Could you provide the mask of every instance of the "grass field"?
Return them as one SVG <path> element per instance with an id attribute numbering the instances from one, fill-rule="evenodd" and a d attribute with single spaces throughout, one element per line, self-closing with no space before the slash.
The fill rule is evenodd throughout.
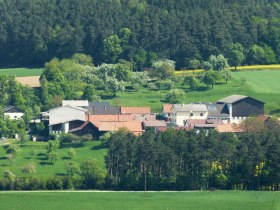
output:
<path id="1" fill-rule="evenodd" d="M 18 77 L 31 76 L 40 76 L 42 74 L 43 70 L 43 68 L 10 68 L 6 69 L 0 69 L 0 74 L 14 75 Z"/>
<path id="2" fill-rule="evenodd" d="M 250 96 L 263 101 L 266 103 L 265 110 L 267 114 L 279 114 L 280 112 L 280 71 L 244 71 L 240 72 L 236 72 L 232 73 L 233 79 L 228 82 L 228 84 L 222 83 L 214 86 L 214 89 L 208 89 L 202 85 L 200 89 L 196 91 L 190 91 L 186 89 L 186 93 L 184 98 L 182 99 L 182 103 L 199 102 L 213 102 L 221 98 L 234 94 L 241 94 Z M 116 104 L 127 106 L 150 106 L 154 112 L 161 112 L 162 104 L 164 101 L 164 96 L 169 91 L 160 90 L 158 91 L 154 90 L 142 89 L 137 92 L 132 92 L 118 93 L 118 100 L 112 99 L 108 99 L 109 103 Z M 240 80 L 243 77 L 245 77 L 247 81 L 243 86 Z"/>
<path id="3" fill-rule="evenodd" d="M 84 209 L 105 210 L 185 210 L 276 210 L 280 209 L 280 193 L 276 192 L 256 192 L 234 191 L 222 191 L 220 192 L 148 192 L 146 199 L 143 192 L 30 192 L 26 193 L 16 192 L 0 192 L 1 209 L 10 210 L 14 209 L 29 210 L 41 210 L 64 209 L 64 210 L 73 209 L 86 210 Z"/>
<path id="4" fill-rule="evenodd" d="M 49 160 L 48 162 L 45 155 L 46 153 L 46 143 L 42 142 L 32 142 L 28 141 L 21 149 L 21 151 L 14 160 L 13 164 L 11 166 L 6 157 L 6 152 L 3 144 L 0 148 L 0 176 L 2 176 L 5 169 L 11 170 L 16 176 L 23 176 L 22 169 L 25 165 L 31 162 L 35 163 L 36 167 L 36 171 L 35 176 L 40 177 L 46 178 L 51 176 L 60 175 L 65 175 L 65 171 L 64 167 L 67 160 L 69 160 L 68 155 L 68 151 L 71 146 L 76 150 L 76 155 L 73 161 L 80 163 L 88 158 L 94 158 L 99 161 L 100 165 L 105 168 L 104 156 L 106 156 L 107 148 L 103 147 L 101 141 L 95 141 L 86 143 L 82 145 L 76 144 L 69 146 L 63 147 L 58 150 L 58 161 L 51 165 Z M 32 153 L 33 147 L 36 154 L 33 157 Z"/>

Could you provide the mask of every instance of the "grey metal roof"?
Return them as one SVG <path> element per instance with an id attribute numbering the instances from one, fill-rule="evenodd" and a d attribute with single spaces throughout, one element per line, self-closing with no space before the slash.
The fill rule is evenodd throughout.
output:
<path id="1" fill-rule="evenodd" d="M 114 106 L 94 106 L 90 107 L 87 107 L 87 114 L 102 115 L 119 115 L 121 112 L 120 107 Z"/>
<path id="2" fill-rule="evenodd" d="M 246 98 L 248 98 L 248 96 L 240 95 L 233 95 L 226 97 L 217 101 L 219 103 L 226 103 L 231 104 Z"/>
<path id="3" fill-rule="evenodd" d="M 229 111 L 227 107 L 227 105 L 223 104 L 207 104 L 208 112 L 208 118 L 228 118 L 229 116 Z"/>
<path id="4" fill-rule="evenodd" d="M 172 112 L 187 112 L 196 111 L 200 112 L 198 111 L 206 112 L 208 111 L 207 106 L 204 104 L 175 104 L 172 108 Z"/>
<path id="5" fill-rule="evenodd" d="M 105 106 L 109 106 L 111 105 L 107 102 L 89 102 L 89 107 L 100 107 Z"/>
<path id="6" fill-rule="evenodd" d="M 22 110 L 17 107 L 13 106 L 9 106 L 5 108 L 4 108 L 3 112 L 6 113 L 24 113 Z"/>

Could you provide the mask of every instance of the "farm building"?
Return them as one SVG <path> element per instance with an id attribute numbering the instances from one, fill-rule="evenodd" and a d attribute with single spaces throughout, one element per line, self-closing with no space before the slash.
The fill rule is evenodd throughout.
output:
<path id="1" fill-rule="evenodd" d="M 232 95 L 225 98 L 218 100 L 217 103 L 223 105 L 227 107 L 230 121 L 232 123 L 239 123 L 243 120 L 251 116 L 255 116 L 264 115 L 264 105 L 265 103 L 261 101 L 248 96 L 238 95 Z"/>
<path id="2" fill-rule="evenodd" d="M 13 106 L 9 106 L 5 108 L 4 108 L 3 112 L 4 116 L 4 118 L 8 118 L 10 119 L 17 120 L 23 117 L 24 116 L 24 112 L 20 109 L 17 107 Z"/>

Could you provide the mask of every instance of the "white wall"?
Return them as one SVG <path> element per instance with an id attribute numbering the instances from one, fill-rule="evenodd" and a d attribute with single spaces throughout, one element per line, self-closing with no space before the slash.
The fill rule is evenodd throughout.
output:
<path id="1" fill-rule="evenodd" d="M 4 117 L 7 118 L 9 118 L 13 120 L 18 120 L 24 116 L 24 113 L 4 113 Z"/>
<path id="2" fill-rule="evenodd" d="M 209 113 L 205 111 L 201 111 L 201 112 L 184 112 L 171 113 L 171 123 L 179 126 L 184 126 L 184 121 L 190 119 L 207 119 L 208 114 Z M 194 115 L 190 117 L 191 113 Z M 201 113 L 204 115 L 202 116 L 200 116 Z"/>

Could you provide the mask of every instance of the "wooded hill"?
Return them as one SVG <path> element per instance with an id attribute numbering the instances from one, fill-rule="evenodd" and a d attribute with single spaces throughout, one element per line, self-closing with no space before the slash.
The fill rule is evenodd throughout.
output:
<path id="1" fill-rule="evenodd" d="M 114 63 L 121 59 L 134 62 L 136 70 L 140 70 L 144 67 L 149 66 L 154 59 L 161 58 L 168 58 L 176 61 L 177 68 L 188 68 L 192 66 L 190 61 L 194 59 L 207 60 L 210 55 L 217 55 L 221 53 L 228 57 L 232 44 L 239 43 L 243 46 L 246 59 L 242 64 L 267 64 L 280 62 L 280 5 L 279 0 L 177 0 L 82 0 L 0 0 L 0 66 L 41 66 L 47 61 L 54 57 L 63 58 L 71 57 L 74 53 L 83 53 L 91 55 L 94 59 L 95 64 L 108 63 Z"/>

